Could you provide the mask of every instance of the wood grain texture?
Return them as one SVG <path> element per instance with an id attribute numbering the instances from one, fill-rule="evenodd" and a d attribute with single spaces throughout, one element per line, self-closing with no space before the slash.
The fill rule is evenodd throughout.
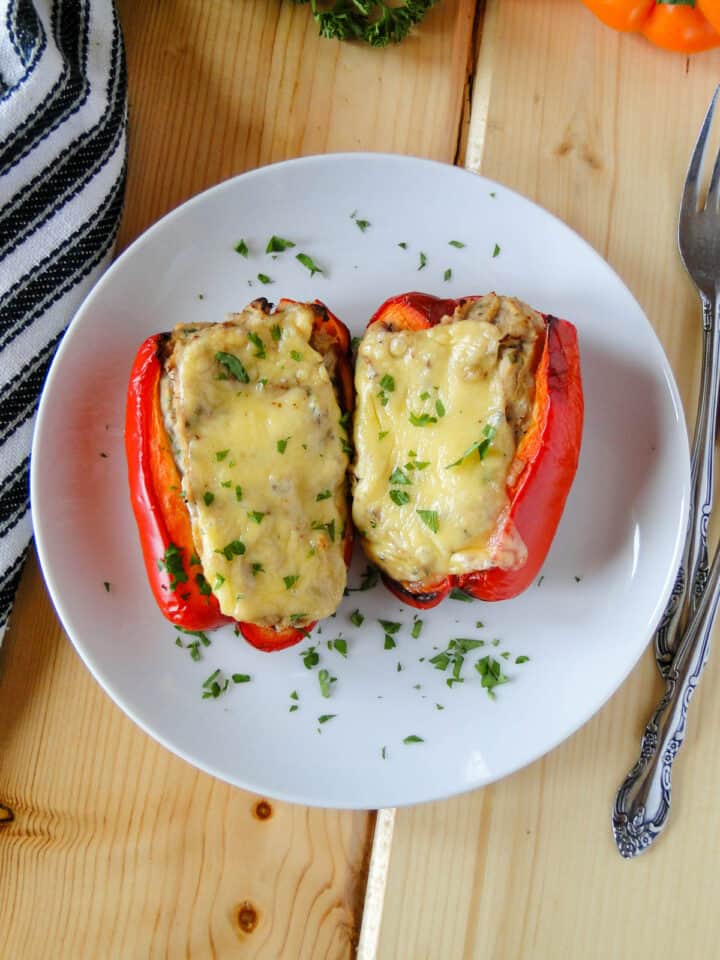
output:
<path id="1" fill-rule="evenodd" d="M 672 823 L 656 847 L 637 862 L 624 863 L 616 852 L 610 829 L 610 810 L 617 786 L 637 756 L 641 732 L 661 689 L 650 650 L 604 709 L 573 738 L 539 762 L 496 785 L 447 802 L 398 811 L 378 957 L 503 960 L 556 960 L 559 956 L 590 960 L 716 956 L 720 931 L 718 861 L 720 854 L 720 821 L 716 815 L 720 770 L 717 742 L 720 726 L 719 669 L 716 649 L 692 703 L 686 747 L 675 768 Z M 606 31 L 576 0 L 489 0 L 483 26 L 468 143 L 468 165 L 531 197 L 569 223 L 611 262 L 641 303 L 667 351 L 687 409 L 694 410 L 699 360 L 700 320 L 697 299 L 676 255 L 676 210 L 690 152 L 720 71 L 720 52 L 689 60 L 653 49 L 641 39 Z"/>
<path id="2" fill-rule="evenodd" d="M 169 754 L 132 724 L 94 682 L 62 633 L 31 556 L 0 657 L 0 801 L 13 810 L 16 819 L 0 828 L 0 956 L 1 960 L 175 958 L 348 958 L 353 952 L 362 913 L 366 863 L 375 815 L 315 810 L 271 801 L 272 816 L 262 821 L 255 813 L 260 798 L 218 782 Z M 160 216 L 203 188 L 250 168 L 302 154 L 344 150 L 397 151 L 453 161 L 457 148 L 475 5 L 464 0 L 445 0 L 401 47 L 380 51 L 320 39 L 307 9 L 281 0 L 163 0 L 155 3 L 119 2 L 128 56 L 131 120 L 128 190 L 119 246 L 124 247 Z"/>
<path id="3" fill-rule="evenodd" d="M 368 814 L 314 810 L 261 798 L 229 786 L 193 769 L 148 738 L 110 702 L 71 650 L 44 596 L 34 563 L 24 578 L 13 628 L 0 653 L 3 682 L 0 703 L 0 799 L 12 809 L 16 818 L 0 832 L 0 958 L 24 958 L 251 957 L 311 956 L 337 958 L 353 955 L 364 889 L 365 860 L 374 818 Z"/>
<path id="4" fill-rule="evenodd" d="M 171 0 L 158 4 L 120 3 L 127 43 L 129 68 L 133 82 L 131 109 L 136 117 L 152 116 L 153 123 L 135 123 L 131 141 L 129 191 L 134 201 L 121 233 L 121 246 L 187 197 L 244 170 L 296 156 L 330 152 L 368 150 L 407 153 L 452 162 L 456 150 L 466 78 L 475 4 L 466 0 L 446 0 L 427 14 L 421 29 L 398 46 L 382 50 L 321 40 L 307 7 L 276 0 L 217 0 L 209 5 L 190 0 Z"/>

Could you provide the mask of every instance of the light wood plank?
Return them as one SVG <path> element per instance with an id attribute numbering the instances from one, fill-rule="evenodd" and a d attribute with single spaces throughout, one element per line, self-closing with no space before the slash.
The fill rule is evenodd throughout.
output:
<path id="1" fill-rule="evenodd" d="M 546 758 L 501 783 L 457 799 L 397 813 L 379 957 L 551 960 L 565 956 L 589 960 L 715 956 L 720 935 L 720 916 L 714 906 L 720 893 L 716 864 L 720 851 L 720 823 L 713 812 L 720 780 L 717 732 L 720 727 L 718 652 L 714 654 L 692 706 L 687 744 L 675 770 L 672 825 L 655 849 L 633 864 L 619 858 L 610 833 L 610 811 L 616 788 L 637 754 L 641 731 L 661 689 L 650 650 L 621 689 L 583 730 Z M 575 0 L 489 0 L 482 35 L 468 148 L 468 165 L 534 198 L 571 225 L 605 256 L 633 291 L 652 322 L 670 358 L 686 407 L 694 410 L 700 332 L 697 300 L 677 258 L 675 239 L 677 208 L 690 150 L 719 73 L 720 55 L 716 52 L 690 60 L 654 50 L 638 37 L 618 36 L 604 28 Z"/>
<path id="2" fill-rule="evenodd" d="M 176 0 L 160 5 L 121 3 L 131 75 L 143 71 L 134 86 L 132 106 L 136 116 L 152 115 L 154 123 L 136 123 L 131 145 L 129 190 L 134 199 L 121 235 L 121 245 L 189 196 L 242 171 L 295 156 L 330 152 L 368 150 L 408 153 L 452 162 L 458 142 L 475 4 L 466 0 L 446 0 L 427 14 L 421 29 L 398 46 L 383 50 L 322 40 L 306 6 L 285 2 L 218 0 L 210 4 Z M 165 167 L 169 161 L 173 166 L 170 177 Z"/>
<path id="3" fill-rule="evenodd" d="M 0 653 L 0 800 L 14 809 L 15 821 L 0 828 L 0 958 L 105 958 L 170 957 L 346 958 L 352 954 L 361 919 L 366 863 L 374 821 L 373 814 L 313 810 L 272 802 L 272 817 L 261 821 L 253 814 L 262 799 L 219 783 L 167 753 L 126 719 L 91 679 L 61 632 L 32 557 L 27 565 L 8 636 Z M 128 190 L 119 248 L 187 197 L 244 169 L 302 154 L 359 149 L 404 152 L 452 161 L 456 153 L 475 3 L 446 0 L 429 14 L 420 31 L 397 48 L 380 51 L 320 39 L 306 7 L 279 0 L 166 0 L 162 4 L 124 1 L 119 4 L 129 58 L 131 125 Z"/>
<path id="4" fill-rule="evenodd" d="M 207 957 L 246 956 L 269 958 L 284 956 L 349 957 L 354 949 L 364 886 L 364 864 L 375 818 L 364 814 L 309 809 L 248 794 L 198 772 L 147 737 L 111 703 L 72 652 L 43 596 L 40 576 L 32 564 L 18 599 L 20 617 L 1 650 L 2 692 L 0 699 L 0 795 L 16 816 L 0 833 L 0 872 L 4 881 L 0 904 L 0 957 L 44 957 L 51 941 L 53 958 L 186 956 Z"/>

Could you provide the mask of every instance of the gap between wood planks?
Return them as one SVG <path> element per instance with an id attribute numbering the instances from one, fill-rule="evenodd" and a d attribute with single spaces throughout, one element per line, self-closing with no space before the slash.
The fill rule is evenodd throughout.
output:
<path id="1" fill-rule="evenodd" d="M 397 808 L 385 808 L 377 811 L 374 831 L 368 866 L 360 932 L 356 953 L 356 960 L 376 960 L 385 900 Z M 467 156 L 475 81 L 485 19 L 486 0 L 477 0 L 467 52 L 466 71 L 462 107 L 459 118 L 453 164 L 467 167 Z M 473 145 L 475 154 L 482 146 L 477 141 Z M 484 129 L 482 121 L 478 126 Z"/>
<path id="2" fill-rule="evenodd" d="M 466 66 L 466 76 L 463 97 L 463 104 L 459 120 L 454 157 L 454 165 L 467 166 L 467 155 L 475 81 L 478 69 L 479 54 L 483 38 L 487 0 L 477 0 L 474 13 L 473 24 L 469 39 Z"/>

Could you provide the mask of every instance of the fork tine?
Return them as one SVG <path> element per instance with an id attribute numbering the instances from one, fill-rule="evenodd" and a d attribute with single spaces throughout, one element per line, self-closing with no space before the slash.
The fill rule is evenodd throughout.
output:
<path id="1" fill-rule="evenodd" d="M 720 150 L 719 148 L 713 168 L 705 205 L 705 208 L 712 211 L 718 210 L 718 200 L 720 196 Z"/>
<path id="2" fill-rule="evenodd" d="M 697 140 L 689 165 L 682 198 L 680 211 L 681 217 L 691 215 L 698 210 L 698 194 L 700 177 L 706 146 L 716 104 L 720 91 L 720 84 L 715 90 Z M 714 168 L 713 173 L 713 180 L 716 180 Z M 720 169 L 717 175 L 720 179 Z"/>

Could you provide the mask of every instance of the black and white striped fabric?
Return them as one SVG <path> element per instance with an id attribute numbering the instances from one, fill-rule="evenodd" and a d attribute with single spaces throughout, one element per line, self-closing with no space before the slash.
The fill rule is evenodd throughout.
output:
<path id="1" fill-rule="evenodd" d="M 122 35 L 112 0 L 0 0 L 0 642 L 5 630 L 31 532 L 28 483 L 31 440 L 37 401 L 52 358 L 72 315 L 110 260 L 121 212 L 126 168 L 127 88 Z"/>

